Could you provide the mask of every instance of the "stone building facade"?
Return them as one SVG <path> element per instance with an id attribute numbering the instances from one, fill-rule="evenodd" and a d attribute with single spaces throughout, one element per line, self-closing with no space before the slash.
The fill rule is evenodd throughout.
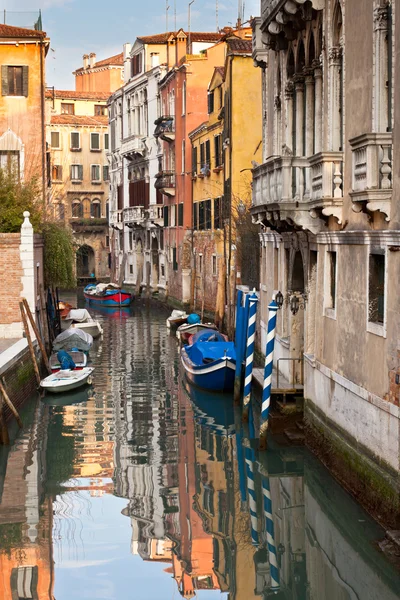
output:
<path id="1" fill-rule="evenodd" d="M 323 0 L 301 1 L 261 0 L 261 17 L 253 21 L 253 57 L 263 76 L 263 163 L 253 170 L 253 219 L 261 225 L 261 320 L 259 341 L 265 349 L 269 302 L 274 295 L 283 303 L 278 319 L 275 359 L 284 359 L 278 366 L 290 379 L 304 380 L 309 442 L 321 452 L 325 461 L 371 510 L 377 511 L 386 522 L 398 526 L 400 513 L 398 475 L 400 467 L 399 404 L 399 293 L 397 279 L 400 256 L 399 204 L 397 198 L 399 180 L 394 169 L 399 141 L 396 125 L 399 108 L 397 100 L 399 39 L 395 26 L 400 4 L 397 0 Z"/>

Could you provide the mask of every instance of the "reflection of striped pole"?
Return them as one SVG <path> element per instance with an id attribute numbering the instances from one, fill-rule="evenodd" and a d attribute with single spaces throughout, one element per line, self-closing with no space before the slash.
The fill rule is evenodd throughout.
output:
<path id="1" fill-rule="evenodd" d="M 265 449 L 267 441 L 266 439 L 267 435 L 269 412 L 271 395 L 273 364 L 273 357 L 275 341 L 276 325 L 278 307 L 274 299 L 269 305 L 267 341 L 264 375 L 264 381 L 262 399 L 261 421 L 260 434 L 260 449 Z"/>
<path id="2" fill-rule="evenodd" d="M 267 544 L 270 566 L 271 588 L 272 591 L 278 591 L 280 587 L 279 572 L 276 549 L 275 545 L 274 526 L 272 512 L 272 507 L 269 478 L 264 476 L 262 479 L 262 487 L 264 503 L 264 513 L 266 522 L 267 540 Z"/>
<path id="3" fill-rule="evenodd" d="M 251 534 L 252 544 L 256 546 L 260 545 L 259 544 L 258 527 L 257 515 L 256 496 L 255 491 L 254 468 L 254 453 L 251 448 L 245 447 L 245 456 L 247 480 L 247 484 L 249 500 L 250 517 L 251 525 Z"/>
<path id="4" fill-rule="evenodd" d="M 253 371 L 254 353 L 255 342 L 256 320 L 258 298 L 254 292 L 250 297 L 249 295 L 249 309 L 247 330 L 246 351 L 245 376 L 243 399 L 243 419 L 247 421 L 248 419 L 249 404 L 251 395 L 251 388 Z"/>

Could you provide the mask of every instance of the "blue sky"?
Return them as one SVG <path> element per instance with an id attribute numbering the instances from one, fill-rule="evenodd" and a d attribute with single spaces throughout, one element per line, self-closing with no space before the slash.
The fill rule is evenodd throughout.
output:
<path id="1" fill-rule="evenodd" d="M 73 70 L 81 66 L 83 53 L 96 52 L 98 60 L 121 52 L 124 42 L 133 42 L 137 36 L 166 31 L 166 0 L 117 0 L 113 2 L 106 0 L 3 0 L 1 8 L 11 11 L 33 11 L 41 8 L 44 28 L 51 40 L 51 49 L 47 61 L 47 84 L 60 89 L 74 89 Z M 216 31 L 216 0 L 196 0 L 192 6 L 192 30 Z M 219 0 L 219 27 L 235 24 L 238 13 L 238 0 Z M 188 2 L 184 0 L 176 0 L 177 27 L 187 28 L 188 16 Z M 245 19 L 259 14 L 260 0 L 245 0 Z M 167 0 L 170 6 L 169 15 L 169 29 L 174 29 L 174 0 Z M 9 24 L 13 24 L 11 14 Z M 111 6 L 116 8 L 111 13 Z"/>

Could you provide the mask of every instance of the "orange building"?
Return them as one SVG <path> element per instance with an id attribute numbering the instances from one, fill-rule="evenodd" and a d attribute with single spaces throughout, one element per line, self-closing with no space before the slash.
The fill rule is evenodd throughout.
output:
<path id="1" fill-rule="evenodd" d="M 92 53 L 83 55 L 83 66 L 72 73 L 75 75 L 75 87 L 76 91 L 91 92 L 104 92 L 111 93 L 120 88 L 123 83 L 123 53 L 96 62 L 96 53 Z"/>
<path id="2" fill-rule="evenodd" d="M 28 179 L 35 175 L 41 177 L 43 196 L 46 182 L 45 96 L 45 60 L 49 47 L 50 42 L 45 32 L 34 29 L 27 29 L 0 24 L 1 89 L 0 104 L 0 168 L 9 165 L 16 169 L 22 178 Z"/>

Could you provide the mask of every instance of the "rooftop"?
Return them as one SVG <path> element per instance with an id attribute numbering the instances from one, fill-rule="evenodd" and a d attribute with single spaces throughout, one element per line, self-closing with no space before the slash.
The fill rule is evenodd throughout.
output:
<path id="1" fill-rule="evenodd" d="M 47 89 L 46 92 L 46 98 L 50 98 L 78 100 L 80 99 L 85 100 L 90 100 L 107 101 L 111 94 L 108 92 L 98 92 L 66 90 L 57 90 Z"/>
<path id="2" fill-rule="evenodd" d="M 61 115 L 55 115 L 51 116 L 51 125 L 62 125 L 85 126 L 91 126 L 95 127 L 100 126 L 108 126 L 108 116 L 89 116 L 75 115 L 63 114 Z"/>
<path id="3" fill-rule="evenodd" d="M 230 37 L 226 39 L 230 53 L 234 53 L 247 54 L 252 54 L 252 40 L 246 40 L 235 37 Z"/>
<path id="4" fill-rule="evenodd" d="M 174 37 L 180 32 L 165 32 L 163 33 L 146 36 L 139 36 L 137 39 L 144 44 L 165 44 L 170 37 Z M 220 40 L 223 36 L 223 34 L 218 32 L 190 32 L 190 35 L 191 42 L 216 42 Z M 184 33 L 188 38 L 189 33 L 185 32 Z"/>
<path id="5" fill-rule="evenodd" d="M 0 38 L 17 39 L 31 38 L 36 39 L 42 39 L 46 38 L 46 32 L 33 29 L 29 29 L 20 27 L 16 27 L 8 25 L 0 24 Z"/>
<path id="6" fill-rule="evenodd" d="M 115 55 L 94 63 L 91 67 L 88 65 L 87 69 L 81 67 L 75 70 L 74 73 L 82 72 L 88 69 L 98 68 L 108 66 L 120 66 L 122 67 L 124 62 L 123 53 L 118 53 L 120 54 Z"/>

